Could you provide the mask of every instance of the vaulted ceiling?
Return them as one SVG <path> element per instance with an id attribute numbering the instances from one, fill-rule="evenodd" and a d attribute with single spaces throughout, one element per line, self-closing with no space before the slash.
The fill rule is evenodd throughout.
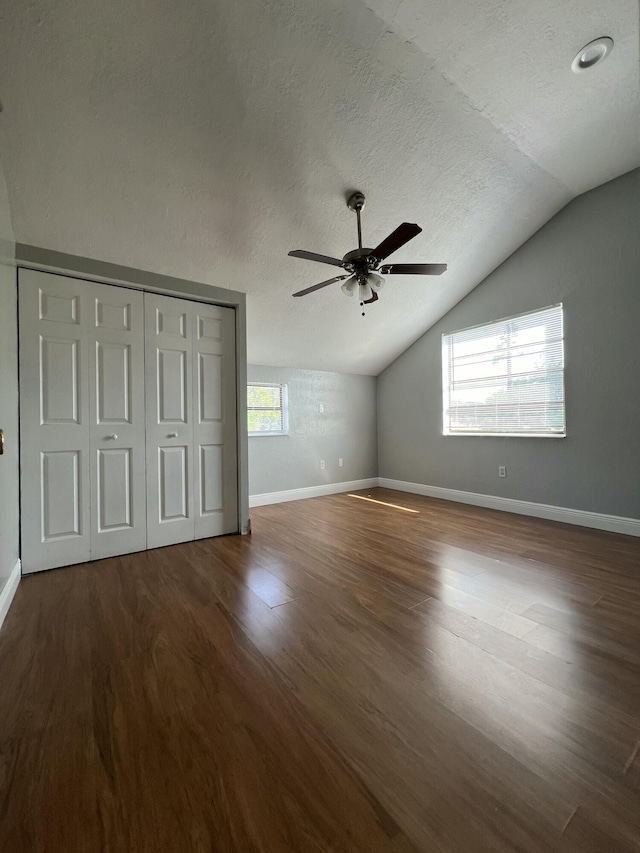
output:
<path id="1" fill-rule="evenodd" d="M 377 374 L 573 197 L 640 165 L 640 99 L 638 79 L 638 13 L 636 0 L 459 0 L 193 0 L 181 3 L 165 0 L 11 0 L 3 5 L 0 40 L 0 153 L 8 186 L 17 241 L 247 292 L 249 362 Z M 368 196 L 363 216 L 364 245 L 374 246 L 401 221 L 419 222 L 424 232 L 393 256 L 394 261 L 448 262 L 450 270 L 439 278 L 389 277 L 379 300 L 362 319 L 358 306 L 335 285 L 299 300 L 291 293 L 335 274 L 333 269 L 286 256 L 297 247 L 340 257 L 356 245 L 355 216 L 344 206 L 347 191 L 358 188 Z M 603 64 L 581 75 L 570 72 L 571 59 L 583 45 L 602 34 L 612 36 L 616 48 Z"/>

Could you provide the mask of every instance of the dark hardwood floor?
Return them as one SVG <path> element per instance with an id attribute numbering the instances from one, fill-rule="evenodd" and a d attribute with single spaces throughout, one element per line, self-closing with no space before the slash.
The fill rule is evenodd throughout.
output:
<path id="1" fill-rule="evenodd" d="M 404 509 L 340 495 L 253 509 L 253 536 L 205 540 L 25 577 L 0 635 L 0 850 L 4 853 L 174 853 L 314 851 L 502 853 L 508 851 L 565 851 L 609 853 L 640 850 L 640 540 L 377 489 L 362 494 Z"/>

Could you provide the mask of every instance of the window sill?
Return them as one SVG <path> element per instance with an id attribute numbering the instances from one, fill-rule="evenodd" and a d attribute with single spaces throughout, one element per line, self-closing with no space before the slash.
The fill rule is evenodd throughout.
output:
<path id="1" fill-rule="evenodd" d="M 566 433 L 503 433 L 499 432 L 495 433 L 483 432 L 442 432 L 443 437 L 498 437 L 521 438 L 546 438 L 554 439 L 567 437 Z"/>
<path id="2" fill-rule="evenodd" d="M 289 435 L 289 431 L 281 431 L 279 432 L 273 431 L 269 432 L 249 432 L 248 435 L 249 438 L 258 437 L 280 437 Z"/>

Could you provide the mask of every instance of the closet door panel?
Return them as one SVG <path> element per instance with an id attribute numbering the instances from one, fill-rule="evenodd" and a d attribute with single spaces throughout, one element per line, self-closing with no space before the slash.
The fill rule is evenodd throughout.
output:
<path id="1" fill-rule="evenodd" d="M 148 547 L 152 548 L 194 539 L 193 499 L 194 477 L 192 405 L 191 401 L 193 379 L 191 317 L 191 304 L 184 300 L 145 293 L 146 400 L 147 446 L 147 535 Z"/>
<path id="2" fill-rule="evenodd" d="M 19 273 L 20 367 L 21 497 L 22 572 L 27 573 L 89 560 L 91 555 L 90 478 L 88 329 L 91 306 L 86 290 L 86 282 L 43 272 L 20 269 Z"/>
<path id="3" fill-rule="evenodd" d="M 93 560 L 146 549 L 146 487 L 144 377 L 144 306 L 142 293 L 130 289 L 91 283 L 91 327 L 90 336 L 91 374 L 92 520 L 91 550 Z"/>
<path id="4" fill-rule="evenodd" d="M 97 517 L 96 529 L 97 533 L 128 530 L 132 528 L 135 516 L 132 497 L 134 486 L 134 479 L 132 475 L 132 461 L 133 454 L 130 448 L 119 448 L 117 449 L 98 449 L 97 454 L 98 461 L 96 490 L 97 496 Z"/>
<path id="5" fill-rule="evenodd" d="M 210 444 L 208 445 L 200 445 L 199 473 L 200 496 L 199 515 L 201 520 L 214 513 L 219 514 L 223 512 L 224 504 L 223 473 L 223 447 L 219 444 Z M 200 524 L 199 532 L 203 529 Z"/>
<path id="6" fill-rule="evenodd" d="M 161 522 L 169 522 L 182 519 L 188 519 L 189 507 L 189 475 L 188 471 L 189 455 L 189 447 L 183 446 L 158 447 L 158 474 L 160 482 L 159 493 L 159 517 Z"/>
<path id="7" fill-rule="evenodd" d="M 235 313 L 232 309 L 193 302 L 194 337 L 193 342 L 195 375 L 193 404 L 194 448 L 196 459 L 195 520 L 195 539 L 238 531 L 237 492 L 235 334 Z"/>
<path id="8" fill-rule="evenodd" d="M 83 516 L 83 508 L 81 478 L 81 453 L 77 450 L 40 451 L 41 471 L 41 527 L 42 541 L 49 543 L 57 539 L 76 538 L 82 536 Z"/>
<path id="9" fill-rule="evenodd" d="M 80 381 L 80 340 L 76 338 L 66 339 L 41 334 L 39 338 L 40 352 L 40 421 L 41 425 L 66 424 L 79 424 Z"/>

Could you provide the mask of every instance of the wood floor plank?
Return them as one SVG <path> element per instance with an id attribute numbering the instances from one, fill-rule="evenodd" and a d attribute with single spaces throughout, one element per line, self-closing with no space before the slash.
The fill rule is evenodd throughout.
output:
<path id="1" fill-rule="evenodd" d="M 631 677 L 620 679 L 621 669 L 613 669 L 609 661 L 602 667 L 600 658 L 587 656 L 583 661 L 579 652 L 572 653 L 571 640 L 566 634 L 555 632 L 555 636 L 545 642 L 532 642 L 531 638 L 539 632 L 552 630 L 540 625 L 522 638 L 507 636 L 501 631 L 432 598 L 419 609 L 431 623 L 435 623 L 507 663 L 552 686 L 573 696 L 582 703 L 594 705 L 603 712 L 617 717 L 633 725 L 637 718 L 637 710 L 640 703 L 640 679 Z M 569 643 L 571 650 L 566 651 Z"/>
<path id="2" fill-rule="evenodd" d="M 605 813 L 597 806 L 591 808 L 585 805 L 577 809 L 570 821 L 562 837 L 567 849 L 575 849 L 589 853 L 607 853 L 611 851 L 618 853 L 635 853 L 638 849 L 637 837 L 628 834 L 624 825 L 609 814 Z"/>
<path id="3" fill-rule="evenodd" d="M 289 851 L 475 853 L 624 853 L 640 849 L 640 544 L 639 540 L 385 490 L 367 490 L 378 504 L 338 495 L 254 509 L 252 536 L 202 540 L 23 578 L 0 637 L 0 848 L 15 853 L 140 853 Z"/>
<path id="4" fill-rule="evenodd" d="M 436 598 L 459 611 L 473 616 L 481 621 L 515 637 L 522 637 L 536 627 L 537 623 L 516 612 L 511 611 L 504 607 L 443 583 L 436 596 L 432 596 L 431 600 Z M 420 612 L 428 605 L 428 602 L 418 605 L 415 609 Z"/>
<path id="5" fill-rule="evenodd" d="M 288 585 L 284 583 L 275 575 L 268 570 L 263 568 L 252 568 L 246 580 L 246 585 L 254 592 L 270 607 L 275 607 L 287 602 L 295 599 L 297 595 Z"/>
<path id="6" fill-rule="evenodd" d="M 638 663 L 638 657 L 637 653 L 638 643 L 635 633 L 621 631 L 613 625 L 599 625 L 591 618 L 573 614 L 569 617 L 546 605 L 536 604 L 524 611 L 523 616 L 531 621 L 570 635 L 576 640 L 610 655 L 635 667 Z"/>

